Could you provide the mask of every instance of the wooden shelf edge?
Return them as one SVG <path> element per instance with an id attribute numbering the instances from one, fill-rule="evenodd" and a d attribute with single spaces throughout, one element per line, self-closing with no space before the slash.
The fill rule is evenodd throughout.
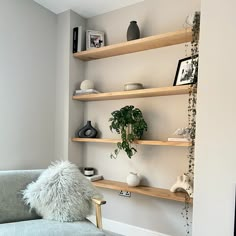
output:
<path id="1" fill-rule="evenodd" d="M 140 194 L 152 197 L 160 198 L 170 200 L 181 202 L 185 202 L 186 201 L 185 199 L 186 193 L 179 192 L 173 193 L 166 189 L 156 188 L 155 187 L 143 186 L 131 187 L 129 186 L 125 183 L 116 181 L 108 180 L 99 180 L 97 181 L 91 182 L 94 186 L 102 188 L 116 190 L 121 191 L 128 191 L 134 193 Z M 192 203 L 194 199 L 190 198 L 187 202 Z"/>
<path id="2" fill-rule="evenodd" d="M 183 29 L 176 31 L 147 37 L 139 39 L 121 43 L 102 47 L 86 51 L 78 52 L 73 54 L 75 58 L 78 58 L 82 60 L 87 61 L 99 59 L 109 57 L 127 54 L 146 50 L 158 48 L 168 46 L 174 45 L 182 43 L 189 42 L 192 40 L 192 32 L 191 28 L 186 28 L 188 29 Z"/>
<path id="3" fill-rule="evenodd" d="M 88 94 L 73 96 L 72 98 L 73 100 L 86 101 L 92 101 L 113 100 L 122 99 L 139 98 L 150 97 L 159 96 L 180 95 L 189 93 L 191 89 L 191 85 L 184 85 L 180 86 L 173 86 L 167 87 L 153 88 L 136 90 L 126 91 L 120 91 L 104 93 L 94 94 Z"/>
<path id="4" fill-rule="evenodd" d="M 171 141 L 167 141 L 149 140 L 137 140 L 133 143 L 143 145 L 165 146 L 171 146 L 184 147 L 188 147 L 192 145 L 192 143 L 190 142 Z M 120 139 L 111 139 L 93 138 L 72 138 L 71 140 L 74 142 L 85 142 L 102 143 L 115 143 L 115 144 L 121 141 Z"/>

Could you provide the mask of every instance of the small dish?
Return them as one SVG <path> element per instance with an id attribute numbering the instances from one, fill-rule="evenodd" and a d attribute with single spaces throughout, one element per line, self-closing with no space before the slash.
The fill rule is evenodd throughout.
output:
<path id="1" fill-rule="evenodd" d="M 132 83 L 127 83 L 124 85 L 124 89 L 125 91 L 134 90 L 143 89 L 143 85 L 140 83 L 136 83 L 130 82 Z"/>

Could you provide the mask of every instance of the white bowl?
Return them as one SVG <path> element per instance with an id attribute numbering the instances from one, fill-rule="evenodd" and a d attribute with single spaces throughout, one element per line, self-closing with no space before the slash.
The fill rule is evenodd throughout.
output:
<path id="1" fill-rule="evenodd" d="M 126 83 L 124 86 L 124 90 L 126 91 L 133 90 L 143 89 L 143 85 L 140 83 Z"/>

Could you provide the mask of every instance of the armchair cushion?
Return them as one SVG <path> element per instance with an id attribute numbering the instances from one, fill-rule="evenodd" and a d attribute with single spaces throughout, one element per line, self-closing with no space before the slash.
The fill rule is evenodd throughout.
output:
<path id="1" fill-rule="evenodd" d="M 17 236 L 21 235 L 28 236 L 69 236 L 105 236 L 105 234 L 89 221 L 87 220 L 78 222 L 66 222 L 62 223 L 57 221 L 52 221 L 40 219 L 38 220 L 31 220 L 18 222 L 16 223 L 0 224 L 0 236 Z"/>
<path id="2" fill-rule="evenodd" d="M 28 206 L 25 205 L 22 196 L 21 190 L 26 188 L 27 185 L 33 181 L 37 180 L 38 176 L 41 174 L 42 170 L 23 170 L 25 171 L 17 170 L 13 170 L 9 171 L 0 171 L 0 187 L 1 191 L 0 196 L 0 223 L 4 223 L 16 221 L 35 219 L 40 217 L 33 211 L 30 211 Z"/>
<path id="3" fill-rule="evenodd" d="M 62 161 L 51 165 L 51 166 L 40 175 L 36 182 L 31 183 L 27 187 L 23 192 L 23 197 L 26 203 L 29 204 L 30 208 L 35 209 L 38 214 L 44 218 L 42 219 L 55 220 L 65 222 L 83 220 L 90 214 L 92 207 L 92 198 L 95 197 L 101 197 L 101 196 L 88 180 L 82 175 L 77 166 L 67 161 Z"/>

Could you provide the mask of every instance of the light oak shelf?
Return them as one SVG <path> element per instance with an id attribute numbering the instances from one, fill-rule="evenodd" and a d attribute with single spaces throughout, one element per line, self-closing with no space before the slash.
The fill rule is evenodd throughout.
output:
<path id="1" fill-rule="evenodd" d="M 166 189 L 157 188 L 145 186 L 130 187 L 125 183 L 120 182 L 116 181 L 106 180 L 100 180 L 92 182 L 93 185 L 97 187 L 115 190 L 122 191 L 120 190 L 144 195 L 153 197 L 171 200 L 181 202 L 185 202 L 185 196 L 186 194 L 181 192 L 173 193 Z M 186 202 L 192 203 L 192 198 L 191 198 Z"/>
<path id="2" fill-rule="evenodd" d="M 177 86 L 165 87 L 157 88 L 143 89 L 127 91 L 121 91 L 104 93 L 94 94 L 88 94 L 73 96 L 74 101 L 75 100 L 84 101 L 92 101 L 113 100 L 123 99 L 138 98 L 150 97 L 159 96 L 164 96 L 175 95 L 188 94 L 191 89 L 191 86 L 187 85 L 183 85 L 181 86 Z"/>
<path id="3" fill-rule="evenodd" d="M 192 145 L 192 143 L 191 142 L 187 142 L 173 141 L 166 141 L 148 140 L 138 140 L 134 141 L 135 144 L 146 145 L 163 146 L 170 146 L 187 147 Z M 121 139 L 111 139 L 93 138 L 72 138 L 72 141 L 75 142 L 85 142 L 102 143 L 115 143 L 115 144 L 121 141 Z"/>
<path id="4" fill-rule="evenodd" d="M 192 41 L 192 30 L 190 28 L 172 32 L 166 33 L 148 37 L 103 47 L 91 50 L 74 53 L 74 57 L 84 61 L 87 61 L 128 54 L 148 50 L 184 43 Z M 94 94 L 86 94 L 77 96 L 73 96 L 73 100 L 86 101 L 95 101 L 114 100 L 136 98 L 176 95 L 187 94 L 190 92 L 191 86 L 187 85 L 182 86 L 177 86 L 157 88 L 144 89 L 128 91 L 121 91 L 104 93 Z M 192 203 L 193 199 L 191 198 L 186 201 L 186 193 L 173 193 L 166 189 L 144 186 L 131 187 L 124 183 L 116 181 L 106 180 L 99 180 L 91 183 L 95 186 L 102 188 L 121 191 L 121 190 L 153 197 L 175 201 Z M 190 142 L 182 142 L 150 140 L 137 140 L 133 143 L 144 145 L 187 147 L 193 144 Z M 105 143 L 116 143 L 122 141 L 119 139 L 85 138 L 72 138 L 72 142 L 82 142 Z"/>
<path id="5" fill-rule="evenodd" d="M 87 61 L 110 57 L 127 54 L 152 49 L 179 44 L 187 42 L 190 42 L 192 39 L 192 33 L 191 28 L 187 28 L 189 29 L 184 29 L 173 32 L 166 33 L 134 40 L 117 44 L 106 46 L 103 47 L 81 52 L 74 53 L 74 57 L 78 58 L 82 60 Z"/>

